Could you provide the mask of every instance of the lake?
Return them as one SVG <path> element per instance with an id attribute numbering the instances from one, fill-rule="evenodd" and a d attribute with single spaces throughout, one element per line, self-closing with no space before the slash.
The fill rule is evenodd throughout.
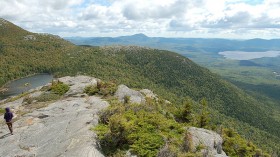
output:
<path id="1" fill-rule="evenodd" d="M 0 95 L 0 100 L 8 98 L 10 96 L 12 96 L 20 94 L 29 90 L 46 84 L 52 81 L 53 77 L 52 75 L 48 74 L 38 74 L 31 76 L 27 77 L 12 81 L 4 86 L 4 88 L 7 88 L 8 90 L 2 93 L 1 91 Z"/>
<path id="2" fill-rule="evenodd" d="M 220 55 L 223 55 L 226 59 L 243 60 L 249 60 L 258 58 L 269 57 L 276 57 L 280 55 L 280 51 L 274 51 L 258 52 L 252 52 L 236 51 L 226 51 L 222 52 L 219 52 Z"/>

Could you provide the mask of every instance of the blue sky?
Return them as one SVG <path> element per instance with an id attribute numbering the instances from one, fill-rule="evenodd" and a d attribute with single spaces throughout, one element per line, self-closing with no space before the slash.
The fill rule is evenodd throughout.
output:
<path id="1" fill-rule="evenodd" d="M 263 3 L 265 1 L 261 0 L 244 0 L 246 3 L 254 5 Z"/>
<path id="2" fill-rule="evenodd" d="M 247 4 L 254 5 L 258 5 L 263 3 L 265 1 L 263 0 L 237 0 L 233 2 L 229 2 L 232 3 L 242 3 L 243 2 Z"/>
<path id="3" fill-rule="evenodd" d="M 110 1 L 106 0 L 85 0 L 79 5 L 78 6 L 78 7 L 83 8 L 85 8 L 92 4 L 98 4 L 104 6 L 110 6 L 112 3 Z"/>
<path id="4" fill-rule="evenodd" d="M 130 35 L 138 33 L 143 33 L 149 36 L 176 37 L 191 37 L 214 38 L 233 38 L 237 39 L 260 38 L 280 38 L 280 0 L 182 0 L 88 0 L 1 0 L 0 11 L 0 17 L 10 21 L 32 32 L 46 33 L 50 33 L 62 36 L 115 36 Z"/>

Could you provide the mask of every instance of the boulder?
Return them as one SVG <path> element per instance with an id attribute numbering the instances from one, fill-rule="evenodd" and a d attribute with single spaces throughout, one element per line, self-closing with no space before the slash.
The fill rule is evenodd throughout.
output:
<path id="1" fill-rule="evenodd" d="M 130 97 L 130 101 L 131 103 L 135 103 L 144 104 L 145 102 L 145 97 L 138 91 L 131 89 L 124 85 L 119 85 L 117 90 L 115 94 L 115 98 L 116 97 L 120 100 L 118 101 L 124 102 L 126 96 Z"/>
<path id="2" fill-rule="evenodd" d="M 191 149 L 197 149 L 195 148 L 201 147 L 201 153 L 205 156 L 210 157 L 214 156 L 215 157 L 228 157 L 222 149 L 222 146 L 223 140 L 221 136 L 215 132 L 213 131 L 207 130 L 202 128 L 190 127 L 188 130 L 189 137 L 188 138 L 193 148 Z M 192 151 L 196 151 L 198 150 L 194 150 Z"/>

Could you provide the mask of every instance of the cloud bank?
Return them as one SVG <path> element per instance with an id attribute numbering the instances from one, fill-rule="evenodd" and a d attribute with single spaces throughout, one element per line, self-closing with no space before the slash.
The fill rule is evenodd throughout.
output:
<path id="1" fill-rule="evenodd" d="M 206 38 L 210 37 L 221 38 L 280 38 L 280 0 L 194 0 L 140 0 L 54 0 L 1 0 L 0 11 L 0 17 L 7 19 L 30 31 L 56 34 L 62 36 L 115 36 L 128 35 L 138 33 L 143 33 L 152 36 L 179 37 L 202 37 Z"/>

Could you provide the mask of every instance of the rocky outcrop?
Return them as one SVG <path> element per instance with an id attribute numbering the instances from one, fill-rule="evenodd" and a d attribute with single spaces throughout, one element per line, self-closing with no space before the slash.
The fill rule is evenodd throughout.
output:
<path id="1" fill-rule="evenodd" d="M 36 40 L 36 37 L 33 35 L 26 35 L 25 37 L 24 35 L 24 40 Z"/>
<path id="2" fill-rule="evenodd" d="M 14 135 L 9 135 L 6 126 L 1 127 L 2 132 L 0 134 L 1 141 L 0 142 L 0 156 L 10 157 L 15 156 L 62 156 L 101 157 L 103 156 L 96 147 L 95 132 L 90 131 L 90 127 L 97 125 L 98 121 L 97 112 L 101 109 L 107 107 L 108 103 L 96 97 L 82 98 L 74 98 L 70 97 L 51 104 L 47 107 L 39 109 L 25 115 L 14 123 Z"/>
<path id="3" fill-rule="evenodd" d="M 141 92 L 141 93 L 145 95 L 145 97 L 152 98 L 150 99 L 158 100 L 158 99 L 157 95 L 153 93 L 154 92 L 148 89 L 143 89 L 139 91 Z"/>
<path id="4" fill-rule="evenodd" d="M 92 77 L 86 76 L 79 76 L 73 77 L 68 76 L 57 79 L 59 80 L 59 81 L 64 83 L 70 86 L 70 87 L 69 91 L 64 95 L 69 96 L 71 96 L 83 93 L 83 91 L 86 86 L 93 85 L 93 86 L 98 84 L 97 83 L 98 79 Z"/>
<path id="5" fill-rule="evenodd" d="M 10 157 L 15 156 L 40 156 L 44 157 L 57 156 L 61 156 L 100 157 L 104 156 L 96 149 L 96 141 L 94 132 L 90 131 L 90 127 L 97 125 L 98 121 L 97 112 L 101 109 L 107 107 L 107 103 L 96 97 L 84 98 L 74 98 L 71 97 L 55 102 L 44 108 L 39 109 L 25 115 L 14 123 L 14 135 L 9 135 L 6 126 L 1 127 L 2 132 L 0 134 L 0 147 L 1 145 L 0 156 Z M 94 100 L 89 102 L 89 100 Z"/>
<path id="6" fill-rule="evenodd" d="M 88 85 L 96 83 L 96 79 L 94 78 L 82 76 L 76 77 L 68 77 L 60 78 L 59 80 L 71 86 L 70 91 L 62 98 L 54 102 L 47 104 L 44 104 L 42 108 L 35 107 L 41 103 L 33 104 L 27 104 L 23 101 L 24 97 L 12 102 L 1 105 L 2 108 L 9 107 L 13 109 L 15 113 L 20 114 L 13 124 L 14 130 L 14 135 L 10 135 L 7 128 L 2 117 L 0 120 L 1 125 L 0 128 L 0 156 L 6 157 L 23 156 L 27 157 L 31 156 L 50 157 L 54 156 L 81 157 L 103 157 L 97 146 L 96 137 L 95 133 L 89 129 L 98 124 L 98 117 L 97 113 L 109 105 L 107 102 L 98 97 L 83 95 L 83 88 Z M 35 98 L 41 95 L 44 92 L 34 90 L 33 92 L 25 97 L 31 98 Z M 30 106 L 35 106 L 32 110 Z M 71 97 L 70 95 L 75 95 L 75 97 Z M 27 112 L 24 115 L 23 112 Z M 45 103 L 49 102 L 41 102 Z"/>
<path id="7" fill-rule="evenodd" d="M 199 128 L 191 127 L 187 129 L 189 135 L 188 139 L 190 143 L 191 141 L 192 148 L 190 149 L 195 149 L 199 147 L 200 147 L 201 150 L 200 151 L 202 152 L 203 156 L 216 157 L 227 157 L 225 153 L 222 149 L 222 146 L 223 140 L 220 135 L 212 131 L 201 128 Z M 196 150 L 191 150 L 194 151 L 198 151 Z"/>
<path id="8" fill-rule="evenodd" d="M 119 101 L 123 102 L 125 101 L 125 97 L 129 97 L 129 99 L 131 103 L 135 103 L 144 104 L 145 102 L 145 98 L 139 91 L 133 90 L 124 85 L 119 85 L 117 90 L 115 94 L 115 98 L 116 96 L 119 100 Z"/>

